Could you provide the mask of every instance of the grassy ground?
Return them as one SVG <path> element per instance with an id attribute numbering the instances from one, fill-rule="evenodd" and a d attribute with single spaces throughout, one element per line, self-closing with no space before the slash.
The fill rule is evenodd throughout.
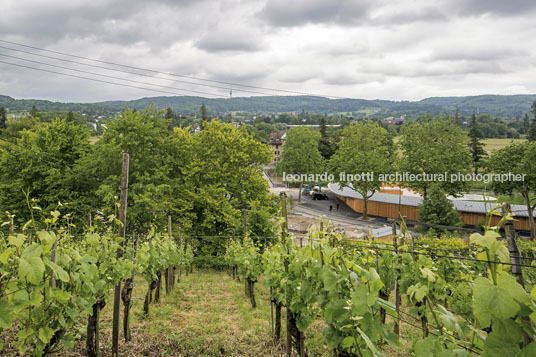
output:
<path id="1" fill-rule="evenodd" d="M 147 285 L 143 279 L 136 277 L 133 295 L 133 306 L 131 320 L 132 342 L 124 342 L 121 329 L 119 349 L 119 356 L 285 356 L 285 313 L 282 309 L 282 329 L 281 344 L 272 343 L 268 290 L 261 280 L 255 287 L 258 309 L 252 309 L 249 299 L 245 297 L 243 284 L 234 280 L 225 272 L 205 271 L 197 271 L 187 276 L 183 276 L 170 295 L 166 296 L 163 288 L 160 303 L 152 303 L 148 317 L 143 315 L 143 303 Z M 312 324 L 305 334 L 305 346 L 309 356 L 332 356 L 333 352 L 325 346 L 321 339 L 322 331 L 326 326 L 321 318 Z M 379 347 L 388 356 L 407 356 L 412 342 L 421 338 L 421 331 L 402 322 L 401 327 L 401 348 L 385 344 Z M 100 330 L 100 348 L 101 356 L 111 356 L 111 347 L 112 297 L 102 312 Z M 81 338 L 75 342 L 75 349 L 52 355 L 75 357 L 85 356 L 85 339 Z M 81 336 L 85 335 L 85 324 L 81 323 L 79 327 Z M 3 355 L 16 356 L 12 350 Z M 391 326 L 393 322 L 389 316 L 387 322 Z"/>
<path id="2" fill-rule="evenodd" d="M 514 142 L 521 142 L 526 140 L 524 139 L 519 139 L 495 138 L 493 139 L 484 139 L 483 141 L 485 150 L 489 153 L 493 152 L 494 150 L 498 150 L 505 147 L 513 141 Z"/>
<path id="3" fill-rule="evenodd" d="M 244 294 L 244 285 L 232 279 L 229 275 L 223 272 L 205 271 L 197 271 L 187 277 L 183 275 L 180 282 L 169 296 L 164 295 L 159 304 L 151 304 L 149 317 L 144 317 L 142 311 L 147 285 L 141 278 L 136 278 L 133 296 L 133 313 L 131 322 L 132 342 L 125 343 L 121 335 L 120 346 L 120 355 L 127 356 L 278 356 L 284 354 L 284 346 L 272 344 L 270 318 L 270 308 L 267 289 L 261 284 L 255 284 L 258 309 L 252 309 L 249 301 Z M 101 356 L 110 356 L 111 340 L 112 300 L 103 310 L 101 318 Z M 77 348 L 73 351 L 66 352 L 64 356 L 84 356 L 85 342 L 79 341 Z"/>

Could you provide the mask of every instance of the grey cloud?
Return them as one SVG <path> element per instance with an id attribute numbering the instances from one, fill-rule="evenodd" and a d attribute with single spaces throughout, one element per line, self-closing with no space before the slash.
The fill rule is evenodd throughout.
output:
<path id="1" fill-rule="evenodd" d="M 291 27 L 298 26 L 310 23 L 323 24 L 346 24 L 357 23 L 362 20 L 366 19 L 371 3 L 366 0 L 335 0 L 331 1 L 317 0 L 296 0 L 292 1 L 284 0 L 268 0 L 265 6 L 258 15 L 270 24 L 274 26 Z"/>
<path id="2" fill-rule="evenodd" d="M 12 9 L 0 24 L 0 32 L 5 36 L 15 36 L 29 39 L 34 43 L 45 47 L 67 37 L 74 38 L 94 38 L 105 42 L 126 44 L 138 42 L 142 40 L 158 42 L 161 37 L 167 38 L 166 32 L 161 32 L 152 37 L 143 35 L 151 33 L 150 29 L 153 25 L 159 27 L 163 23 L 167 23 L 177 28 L 184 27 L 184 23 L 189 24 L 190 17 L 186 17 L 179 22 L 172 14 L 181 14 L 181 11 L 187 11 L 193 6 L 201 6 L 206 2 L 193 0 L 179 1 L 166 0 L 162 1 L 126 0 L 110 1 L 88 1 L 72 2 L 68 5 L 57 2 L 52 3 L 35 0 L 33 4 Z M 176 36 L 182 31 L 170 31 Z"/>
<path id="3" fill-rule="evenodd" d="M 457 7 L 459 16 L 470 15 L 480 15 L 489 14 L 501 16 L 525 15 L 536 10 L 536 2 L 531 0 L 456 0 L 450 5 Z"/>
<path id="4" fill-rule="evenodd" d="M 433 61 L 441 60 L 446 61 L 492 61 L 503 60 L 508 58 L 529 56 L 529 53 L 525 50 L 518 48 L 494 47 L 476 46 L 472 45 L 471 47 L 462 48 L 458 47 L 436 50 L 430 55 L 429 59 Z"/>
<path id="5" fill-rule="evenodd" d="M 208 52 L 232 52 L 236 51 L 245 52 L 252 52 L 257 51 L 263 48 L 261 37 L 251 32 L 244 29 L 242 32 L 238 31 L 217 31 L 219 30 L 212 31 L 205 35 L 198 41 L 196 43 L 196 47 Z"/>
<path id="6" fill-rule="evenodd" d="M 401 10 L 397 9 L 395 11 L 373 18 L 372 23 L 376 24 L 397 25 L 419 22 L 434 22 L 447 20 L 447 15 L 440 7 L 423 6 L 416 9 Z"/>

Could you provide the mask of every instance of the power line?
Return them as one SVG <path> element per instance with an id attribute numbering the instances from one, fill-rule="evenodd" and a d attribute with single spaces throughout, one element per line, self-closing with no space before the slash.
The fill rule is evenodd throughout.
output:
<path id="1" fill-rule="evenodd" d="M 55 74 L 81 79 L 104 83 L 111 84 L 119 86 L 132 88 L 139 89 L 156 92 L 181 96 L 185 95 L 182 93 L 173 92 L 156 89 L 131 85 L 119 83 L 103 80 L 81 76 L 65 73 L 28 66 L 4 61 L 0 61 L 0 63 L 6 64 L 14 66 L 26 68 Z M 205 93 L 205 95 L 215 96 L 216 97 L 220 97 L 209 93 Z M 189 92 L 186 90 L 182 90 L 180 91 Z"/>
<path id="2" fill-rule="evenodd" d="M 112 76 L 88 71 L 80 70 L 62 66 L 47 63 L 23 58 L 15 56 L 8 55 L 0 53 L 0 56 L 9 57 L 15 59 L 21 60 L 38 64 L 57 68 L 72 71 L 108 78 L 140 84 L 154 86 L 169 89 L 183 91 L 208 95 L 218 96 L 226 98 L 226 96 L 214 94 L 210 94 L 206 92 L 204 92 L 193 90 L 179 88 L 149 83 Z"/>
<path id="3" fill-rule="evenodd" d="M 174 77 L 185 78 L 206 82 L 223 84 L 234 87 L 235 92 L 237 87 L 241 87 L 264 90 L 283 93 L 298 95 L 316 96 L 337 99 L 354 99 L 352 98 L 330 95 L 315 94 L 313 93 L 273 88 L 249 85 L 242 84 L 231 82 L 215 80 L 179 74 L 168 72 L 164 72 L 152 69 L 144 68 L 117 63 L 76 55 L 70 54 L 63 52 L 50 50 L 34 46 L 32 46 L 16 42 L 4 40 L 0 39 L 1 42 L 42 51 L 80 59 L 126 68 L 158 74 L 162 74 Z"/>
<path id="4" fill-rule="evenodd" d="M 153 75 L 146 74 L 129 71 L 107 67 L 89 64 L 77 61 L 51 56 L 40 54 L 34 52 L 26 51 L 20 49 L 16 49 L 9 47 L 4 46 L 0 46 L 0 48 L 23 53 L 41 57 L 85 66 L 93 68 L 97 68 L 106 70 L 111 71 L 151 78 L 173 82 L 178 83 L 188 84 L 198 86 L 214 88 L 219 89 L 229 90 L 229 87 L 226 87 L 217 85 L 196 83 L 197 82 L 186 81 L 174 79 L 165 78 Z M 237 89 L 234 91 L 249 93 L 265 95 L 270 96 L 274 94 L 268 93 L 256 91 L 241 89 Z M 13 56 L 9 56 L 4 54 L 2 55 L 5 56 L 22 59 L 22 60 L 31 61 L 29 60 Z"/>

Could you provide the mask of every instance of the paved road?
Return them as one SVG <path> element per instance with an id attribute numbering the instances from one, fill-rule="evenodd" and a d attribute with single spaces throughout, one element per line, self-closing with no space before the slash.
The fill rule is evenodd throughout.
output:
<path id="1" fill-rule="evenodd" d="M 365 221 L 361 219 L 362 215 L 357 213 L 350 208 L 343 202 L 339 200 L 339 210 L 336 206 L 337 202 L 332 192 L 327 192 L 329 200 L 312 200 L 310 196 L 302 196 L 302 202 L 295 204 L 292 213 L 300 216 L 317 219 L 324 217 L 328 220 L 333 222 L 336 227 L 343 228 L 348 232 L 352 230 L 356 230 L 368 232 L 373 229 L 390 225 L 384 218 L 375 218 Z M 290 189 L 275 187 L 271 187 L 271 192 L 278 195 L 281 192 L 286 192 L 288 196 L 293 196 L 296 203 L 298 196 L 298 189 Z M 331 204 L 332 208 L 331 213 L 329 209 Z"/>

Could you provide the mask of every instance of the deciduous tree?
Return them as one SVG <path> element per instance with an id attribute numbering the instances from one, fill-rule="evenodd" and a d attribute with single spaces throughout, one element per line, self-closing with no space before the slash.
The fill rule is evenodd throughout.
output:
<path id="1" fill-rule="evenodd" d="M 7 115 L 6 111 L 4 107 L 0 107 L 0 132 L 4 129 L 6 128 L 7 116 Z"/>
<path id="2" fill-rule="evenodd" d="M 470 182 L 464 181 L 450 181 L 451 174 L 457 175 L 458 173 L 465 174 L 470 171 L 471 163 L 471 155 L 468 145 L 469 140 L 466 133 L 452 121 L 440 119 L 435 119 L 428 122 L 407 124 L 403 127 L 401 138 L 399 143 L 401 155 L 399 169 L 410 174 L 425 174 L 432 175 L 447 174 L 447 180 L 437 183 L 442 190 L 451 195 L 456 195 L 467 190 L 470 186 Z M 402 183 L 407 187 L 423 193 L 425 198 L 431 182 L 423 180 Z"/>
<path id="3" fill-rule="evenodd" d="M 391 135 L 377 123 L 371 122 L 361 122 L 347 127 L 343 131 L 341 140 L 337 151 L 332 157 L 329 163 L 331 171 L 334 172 L 337 181 L 341 178 L 340 173 L 351 174 L 371 173 L 370 177 L 365 180 L 356 178 L 350 181 L 339 181 L 340 186 L 349 185 L 356 191 L 362 195 L 364 203 L 363 218 L 367 218 L 368 199 L 381 188 L 382 182 L 380 179 L 380 174 L 387 174 L 392 170 L 393 156 L 394 153 L 392 139 Z"/>
<path id="4" fill-rule="evenodd" d="M 278 165 L 278 170 L 287 174 L 312 174 L 321 172 L 323 167 L 323 159 L 318 148 L 318 143 L 321 137 L 320 133 L 308 127 L 294 127 L 287 132 L 285 142 L 283 146 L 281 157 L 281 161 Z M 298 201 L 301 200 L 302 183 L 300 179 L 300 188 Z"/>
<path id="5" fill-rule="evenodd" d="M 527 133 L 527 139 L 530 141 L 536 141 L 536 100 L 535 100 L 532 105 L 532 112 L 533 118 L 530 124 L 530 126 Z"/>
<path id="6" fill-rule="evenodd" d="M 536 199 L 531 199 L 531 193 L 536 191 L 536 167 L 533 162 L 536 157 L 536 142 L 522 142 L 520 143 L 512 143 L 505 147 L 494 152 L 489 161 L 487 169 L 491 172 L 501 174 L 514 174 L 525 175 L 523 181 L 506 181 L 502 182 L 496 181 L 492 181 L 491 186 L 493 191 L 500 194 L 510 194 L 519 193 L 524 198 L 528 214 L 529 221 L 531 229 L 531 237 L 536 239 L 536 233 L 533 212 L 536 207 Z"/>
<path id="7" fill-rule="evenodd" d="M 447 198 L 445 193 L 440 188 L 438 185 L 432 185 L 430 189 L 430 193 L 427 198 L 423 201 L 422 205 L 419 209 L 418 213 L 419 221 L 425 223 L 459 227 L 463 226 L 460 214 L 456 211 L 452 202 Z"/>

